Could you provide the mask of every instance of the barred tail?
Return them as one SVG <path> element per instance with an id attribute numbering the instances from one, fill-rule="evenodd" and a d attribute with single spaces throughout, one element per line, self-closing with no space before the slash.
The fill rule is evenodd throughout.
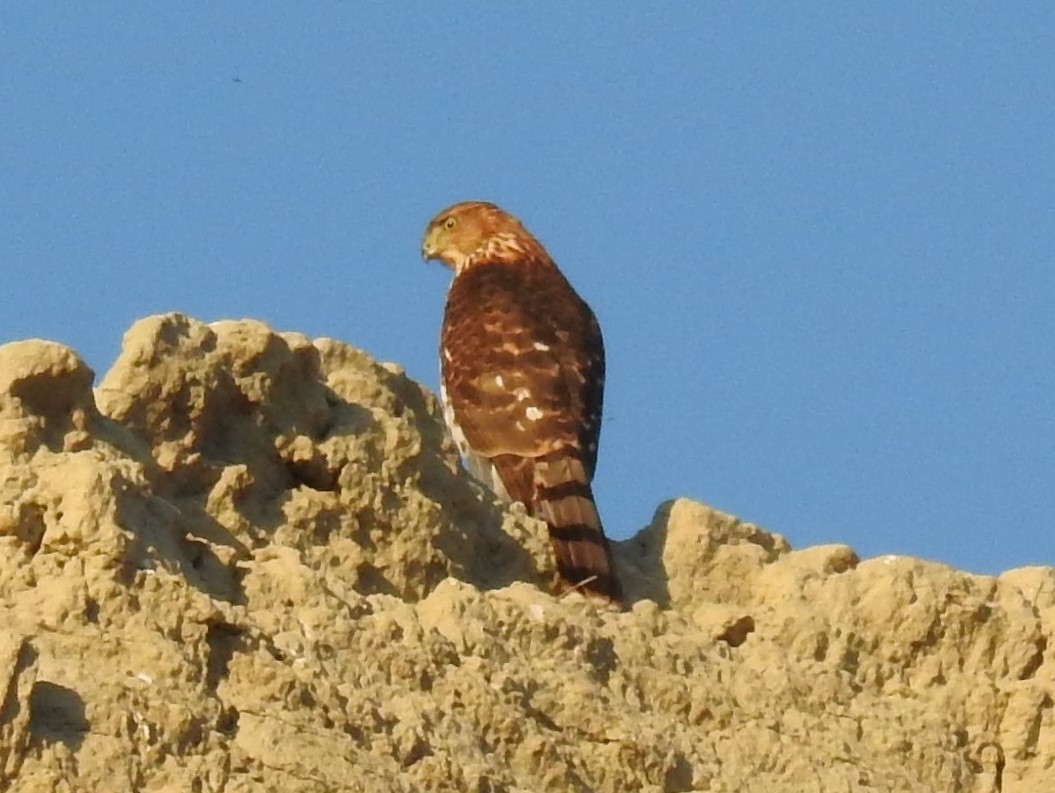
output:
<path id="1" fill-rule="evenodd" d="M 601 524 L 586 471 L 581 461 L 569 456 L 554 455 L 535 460 L 534 470 L 535 514 L 547 522 L 559 573 L 569 587 L 616 602 L 621 601 L 622 592 L 609 545 Z"/>

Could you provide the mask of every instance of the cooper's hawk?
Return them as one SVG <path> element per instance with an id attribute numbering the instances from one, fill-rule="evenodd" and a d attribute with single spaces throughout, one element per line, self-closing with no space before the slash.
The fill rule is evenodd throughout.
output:
<path id="1" fill-rule="evenodd" d="M 590 486 L 596 462 L 602 411 L 604 352 L 600 328 L 589 306 L 580 298 L 538 241 L 512 216 L 488 202 L 462 202 L 443 210 L 428 224 L 422 244 L 423 258 L 441 260 L 455 271 L 447 296 L 441 335 L 441 380 L 445 417 L 471 472 L 505 498 L 524 503 L 531 513 L 547 523 L 561 577 L 567 586 L 618 602 L 622 592 Z"/>

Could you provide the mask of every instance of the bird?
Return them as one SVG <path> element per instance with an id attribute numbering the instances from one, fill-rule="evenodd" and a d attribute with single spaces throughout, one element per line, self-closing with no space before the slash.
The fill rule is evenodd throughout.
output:
<path id="1" fill-rule="evenodd" d="M 562 590 L 576 590 L 596 599 L 620 604 L 622 589 L 591 486 L 596 465 L 602 414 L 605 366 L 603 337 L 596 317 L 541 244 L 516 218 L 488 201 L 462 201 L 443 209 L 428 222 L 422 241 L 422 258 L 445 263 L 454 272 L 446 297 L 440 336 L 441 396 L 445 419 L 469 471 L 506 501 L 523 502 L 529 513 L 547 523 Z"/>

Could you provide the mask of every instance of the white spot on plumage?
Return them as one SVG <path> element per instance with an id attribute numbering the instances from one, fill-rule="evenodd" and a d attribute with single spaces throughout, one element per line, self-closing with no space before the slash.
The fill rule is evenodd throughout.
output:
<path id="1" fill-rule="evenodd" d="M 495 384 L 500 388 L 504 388 L 504 380 L 502 375 L 495 375 L 494 380 Z"/>
<path id="2" fill-rule="evenodd" d="M 455 420 L 453 407 L 448 397 L 445 386 L 441 383 L 440 387 L 444 418 L 453 439 L 462 455 L 465 456 L 469 448 L 466 438 Z"/>
<path id="3" fill-rule="evenodd" d="M 531 394 L 528 388 L 520 387 L 513 392 L 518 402 L 519 401 L 524 401 L 531 398 Z"/>
<path id="4" fill-rule="evenodd" d="M 539 342 L 534 342 L 533 346 L 535 350 L 544 351 L 548 351 L 551 349 L 549 345 Z"/>
<path id="5" fill-rule="evenodd" d="M 526 416 L 529 421 L 537 421 L 541 419 L 545 413 L 534 405 L 527 407 L 525 413 Z"/>

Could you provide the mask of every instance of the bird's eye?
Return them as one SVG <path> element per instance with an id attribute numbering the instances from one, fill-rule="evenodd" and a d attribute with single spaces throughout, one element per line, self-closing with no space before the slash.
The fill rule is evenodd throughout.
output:
<path id="1" fill-rule="evenodd" d="M 443 224 L 446 229 L 452 229 L 456 224 L 456 218 L 452 217 L 448 217 Z"/>

